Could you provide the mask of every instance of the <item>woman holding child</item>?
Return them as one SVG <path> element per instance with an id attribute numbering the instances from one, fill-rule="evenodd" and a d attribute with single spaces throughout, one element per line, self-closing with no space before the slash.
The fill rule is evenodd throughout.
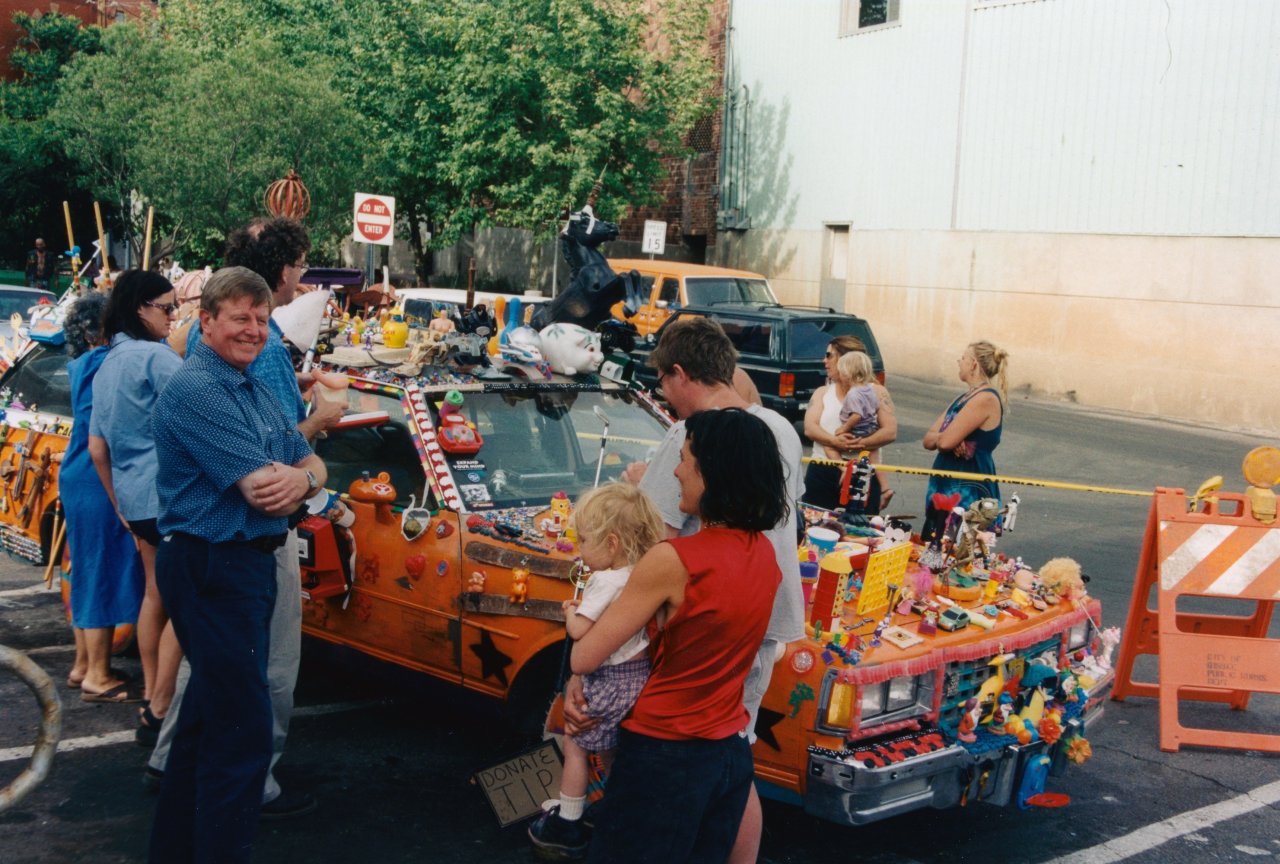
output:
<path id="1" fill-rule="evenodd" d="M 657 544 L 638 561 L 621 593 L 574 646 L 571 663 L 575 674 L 590 674 L 653 620 L 665 622 L 652 637 L 652 670 L 629 716 L 622 722 L 615 764 L 594 827 L 588 860 L 596 862 L 683 861 L 724 861 L 733 847 L 753 779 L 753 764 L 745 729 L 749 717 L 743 705 L 743 686 L 766 630 L 781 576 L 772 546 L 763 533 L 786 516 L 783 469 L 774 436 L 766 424 L 743 410 L 723 409 L 699 412 L 686 419 L 686 439 L 675 475 L 681 488 L 680 510 L 701 519 L 701 531 Z"/>
<path id="2" fill-rule="evenodd" d="M 875 397 L 874 418 L 875 431 L 865 434 L 841 432 L 841 414 L 850 391 L 858 386 L 840 373 L 839 363 L 844 356 L 854 352 L 865 353 L 866 347 L 860 338 L 849 335 L 840 335 L 831 340 L 826 350 L 824 362 L 829 382 L 818 388 L 812 396 L 804 418 L 804 434 L 814 443 L 812 457 L 822 459 L 847 459 L 863 450 L 871 451 L 871 462 L 880 462 L 880 449 L 897 439 L 897 423 L 894 405 L 888 390 L 875 380 L 861 382 L 861 386 L 869 385 Z M 828 510 L 838 507 L 841 468 L 832 465 L 810 464 L 805 477 L 805 502 Z M 875 512 L 887 505 L 892 493 L 881 480 L 881 492 Z"/>

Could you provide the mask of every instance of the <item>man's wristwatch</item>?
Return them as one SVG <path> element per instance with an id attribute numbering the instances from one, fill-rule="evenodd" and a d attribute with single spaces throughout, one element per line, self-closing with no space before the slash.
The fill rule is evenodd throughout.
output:
<path id="1" fill-rule="evenodd" d="M 320 488 L 320 484 L 314 472 L 309 469 L 305 469 L 305 474 L 308 484 L 307 497 L 310 497 L 316 494 Z"/>

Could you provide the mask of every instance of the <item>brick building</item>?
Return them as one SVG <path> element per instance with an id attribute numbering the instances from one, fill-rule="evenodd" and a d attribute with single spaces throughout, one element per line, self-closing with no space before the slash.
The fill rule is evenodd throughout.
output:
<path id="1" fill-rule="evenodd" d="M 666 159 L 667 177 L 658 187 L 663 197 L 662 203 L 654 206 L 633 208 L 621 222 L 621 241 L 635 243 L 638 252 L 645 220 L 657 220 L 667 222 L 666 251 L 663 258 L 701 263 L 709 260 L 709 252 L 715 245 L 720 193 L 720 172 L 722 109 L 718 109 L 697 124 L 686 137 L 686 143 L 692 151 L 691 155 Z M 711 5 L 708 39 L 713 54 L 717 77 L 714 93 L 708 98 L 719 98 L 723 93 L 729 5 L 728 0 L 714 0 Z M 610 254 L 621 255 L 626 250 L 618 249 Z"/>
<path id="2" fill-rule="evenodd" d="M 59 0 L 0 0 L 0 77 L 8 79 L 16 74 L 8 59 L 16 47 L 21 31 L 14 23 L 13 19 L 16 13 L 39 15 L 51 12 L 79 18 L 84 24 L 97 24 L 101 26 L 138 16 L 143 9 L 155 8 L 155 0 Z"/>

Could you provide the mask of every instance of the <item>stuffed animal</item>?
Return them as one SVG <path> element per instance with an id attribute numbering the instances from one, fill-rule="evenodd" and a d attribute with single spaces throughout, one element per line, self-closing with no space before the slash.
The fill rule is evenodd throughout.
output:
<path id="1" fill-rule="evenodd" d="M 603 361 L 599 334 L 594 333 L 579 325 L 556 323 L 543 329 L 540 334 L 542 355 L 555 372 L 571 376 L 582 373 L 595 372 Z"/>
<path id="2" fill-rule="evenodd" d="M 1080 564 L 1071 558 L 1062 557 L 1049 560 L 1040 570 L 1040 581 L 1045 588 L 1061 598 L 1071 601 L 1082 600 L 1086 592 Z"/>

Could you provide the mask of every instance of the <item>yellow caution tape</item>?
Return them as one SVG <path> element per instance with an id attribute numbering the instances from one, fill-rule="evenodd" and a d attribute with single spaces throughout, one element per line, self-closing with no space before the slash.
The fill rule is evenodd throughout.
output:
<path id="1" fill-rule="evenodd" d="M 878 464 L 873 467 L 878 471 L 921 476 L 934 476 L 965 480 L 992 481 L 1013 485 L 1096 493 L 1146 497 L 1150 497 L 1154 491 L 1144 491 L 1021 477 L 994 475 L 923 468 Z M 802 460 L 807 463 L 833 466 L 843 468 L 847 463 L 840 460 L 806 457 Z"/>

